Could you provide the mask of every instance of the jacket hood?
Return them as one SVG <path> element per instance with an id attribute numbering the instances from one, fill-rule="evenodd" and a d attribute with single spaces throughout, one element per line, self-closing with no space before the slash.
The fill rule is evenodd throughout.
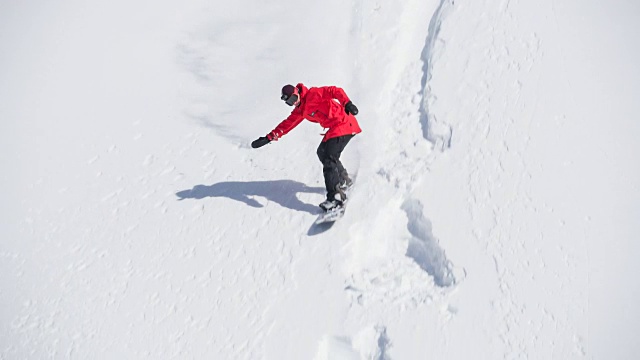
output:
<path id="1" fill-rule="evenodd" d="M 299 91 L 301 99 L 302 97 L 303 99 L 306 95 L 309 89 L 302 83 L 298 83 L 296 86 L 296 87 Z"/>

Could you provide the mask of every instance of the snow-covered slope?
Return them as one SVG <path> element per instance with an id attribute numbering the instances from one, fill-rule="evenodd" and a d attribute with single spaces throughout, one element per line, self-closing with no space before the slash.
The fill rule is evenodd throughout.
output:
<path id="1" fill-rule="evenodd" d="M 0 187 L 4 190 L 0 210 L 0 358 L 421 359 L 572 358 L 633 359 L 638 352 L 640 283 L 635 279 L 640 211 L 639 124 L 635 119 L 638 109 L 640 44 L 634 40 L 640 7 L 631 1 L 482 1 L 420 0 L 261 2 L 257 1 L 127 2 L 120 0 L 97 4 L 69 0 L 52 4 L 34 1 L 0 4 Z M 254 151 L 247 144 L 271 130 L 291 110 L 278 99 L 281 85 L 300 81 L 310 86 L 339 85 L 359 107 L 362 132 L 348 146 L 342 158 L 357 183 L 345 217 L 331 228 L 312 227 L 324 191 L 320 165 L 315 153 L 322 129 L 305 122 L 278 142 Z"/>

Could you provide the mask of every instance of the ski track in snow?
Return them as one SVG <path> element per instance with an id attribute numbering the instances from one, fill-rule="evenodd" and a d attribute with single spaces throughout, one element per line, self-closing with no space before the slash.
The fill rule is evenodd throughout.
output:
<path id="1" fill-rule="evenodd" d="M 441 150 L 451 147 L 451 143 L 453 134 L 451 126 L 447 124 L 446 120 L 438 120 L 437 116 L 429 111 L 430 107 L 438 98 L 433 94 L 429 83 L 433 75 L 433 63 L 437 60 L 437 56 L 442 52 L 445 45 L 439 36 L 440 29 L 443 21 L 454 4 L 454 0 L 441 0 L 429 23 L 428 35 L 426 39 L 425 46 L 422 52 L 423 69 L 422 86 L 421 92 L 423 97 L 420 104 L 420 118 L 423 134 L 426 139 L 433 143 L 435 148 Z"/>
<path id="2" fill-rule="evenodd" d="M 424 217 L 422 206 L 418 201 L 414 199 L 406 201 L 401 208 L 406 212 L 408 220 L 408 227 L 412 236 L 407 251 L 407 256 L 411 258 L 426 272 L 433 277 L 436 285 L 440 287 L 452 286 L 455 282 L 452 265 L 446 257 L 444 251 L 440 248 L 438 240 L 433 237 L 431 223 Z"/>
<path id="3" fill-rule="evenodd" d="M 367 201 L 379 204 L 373 209 L 363 208 L 361 220 L 347 215 L 345 221 L 355 222 L 350 227 L 351 240 L 345 247 L 347 274 L 346 289 L 352 302 L 348 322 L 356 332 L 358 327 L 370 322 L 381 328 L 402 318 L 410 311 L 431 307 L 444 324 L 454 315 L 447 305 L 447 296 L 464 277 L 462 270 L 454 267 L 434 235 L 430 222 L 425 216 L 421 203 L 411 195 L 414 188 L 429 171 L 430 164 L 438 159 L 434 147 L 442 150 L 450 145 L 450 135 L 435 132 L 438 126 L 449 128 L 442 122 L 436 125 L 435 114 L 427 112 L 426 103 L 435 97 L 429 86 L 433 64 L 441 48 L 434 45 L 439 41 L 437 32 L 451 4 L 443 0 L 429 15 L 429 4 L 399 6 L 390 2 L 380 2 L 375 7 L 363 2 L 355 11 L 363 16 L 357 21 L 358 37 L 365 39 L 359 52 L 361 57 L 367 58 L 367 52 L 382 48 L 388 49 L 389 59 L 381 60 L 390 64 L 377 70 L 375 61 L 364 65 L 363 73 L 379 73 L 388 76 L 387 88 L 381 88 L 383 100 L 364 108 L 370 111 L 360 116 L 364 125 L 378 120 L 379 128 L 365 129 L 370 144 L 377 143 L 376 136 L 385 136 L 384 147 L 371 159 L 372 167 L 359 169 L 358 189 L 347 213 L 358 203 Z M 378 356 L 362 358 L 392 359 L 395 332 L 386 330 L 379 338 Z M 406 25 L 402 34 L 396 33 L 397 28 L 392 26 L 389 34 L 380 35 L 376 29 L 386 26 L 380 23 L 393 19 Z M 382 307 L 386 316 L 369 318 L 367 313 L 378 314 Z M 393 233 L 387 233 L 380 224 L 395 229 Z M 426 37 L 424 48 L 414 46 Z M 377 16 L 385 11 L 386 20 Z M 431 128 L 433 133 L 428 135 L 427 127 Z M 369 193 L 369 199 L 360 200 Z M 380 208 L 386 208 L 384 212 L 376 211 Z M 367 158 L 360 163 L 370 163 Z"/>

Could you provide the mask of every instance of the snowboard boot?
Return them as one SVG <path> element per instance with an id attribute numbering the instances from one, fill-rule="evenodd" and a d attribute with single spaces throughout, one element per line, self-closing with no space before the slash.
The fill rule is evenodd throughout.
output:
<path id="1" fill-rule="evenodd" d="M 328 194 L 327 200 L 318 205 L 326 212 L 327 212 L 339 207 L 343 206 L 346 202 L 347 199 L 345 193 L 341 189 L 339 183 L 336 187 L 336 192 L 332 194 Z"/>

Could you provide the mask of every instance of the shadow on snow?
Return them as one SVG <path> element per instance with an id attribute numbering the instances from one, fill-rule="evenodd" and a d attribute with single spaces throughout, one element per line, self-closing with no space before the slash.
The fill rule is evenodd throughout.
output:
<path id="1" fill-rule="evenodd" d="M 290 180 L 277 180 L 275 181 L 263 181 L 241 182 L 232 181 L 228 182 L 222 182 L 211 185 L 197 185 L 191 189 L 180 191 L 176 193 L 179 201 L 187 199 L 202 199 L 210 197 L 225 197 L 242 202 L 252 207 L 259 208 L 264 206 L 252 197 L 257 196 L 263 197 L 282 206 L 293 210 L 305 212 L 315 215 L 319 214 L 320 210 L 318 206 L 302 202 L 297 196 L 298 193 L 316 193 L 322 195 L 326 192 L 323 187 L 310 187 L 302 183 Z"/>

